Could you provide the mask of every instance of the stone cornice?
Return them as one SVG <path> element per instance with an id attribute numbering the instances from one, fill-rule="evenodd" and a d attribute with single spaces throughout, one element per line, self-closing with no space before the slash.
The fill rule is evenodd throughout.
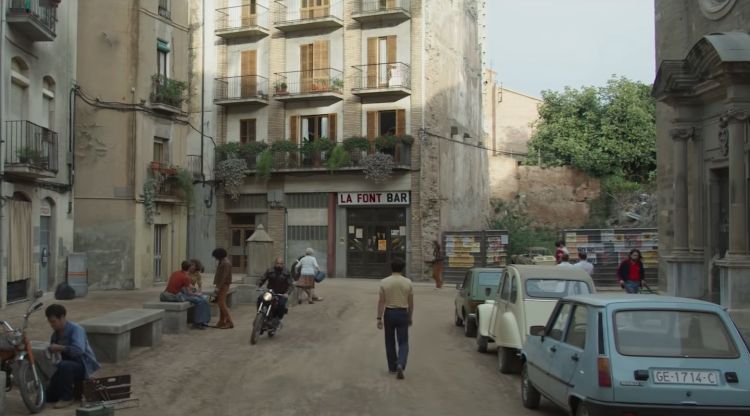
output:
<path id="1" fill-rule="evenodd" d="M 694 140 L 694 139 L 698 138 L 699 129 L 694 126 L 678 126 L 669 130 L 669 133 L 673 140 L 678 141 Z"/>

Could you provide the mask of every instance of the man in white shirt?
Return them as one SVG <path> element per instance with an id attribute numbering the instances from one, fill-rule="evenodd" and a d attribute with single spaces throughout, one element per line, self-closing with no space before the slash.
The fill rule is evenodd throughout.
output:
<path id="1" fill-rule="evenodd" d="M 587 260 L 587 254 L 584 252 L 579 252 L 578 254 L 579 260 L 574 266 L 582 269 L 590 275 L 588 276 L 593 276 L 594 270 L 594 265 Z"/>
<path id="2" fill-rule="evenodd" d="M 377 327 L 385 330 L 385 339 L 388 368 L 391 373 L 396 373 L 398 379 L 403 379 L 409 351 L 408 336 L 408 331 L 412 323 L 412 318 L 414 309 L 412 284 L 410 280 L 402 275 L 406 265 L 402 258 L 394 258 L 391 263 L 392 275 L 382 280 L 380 285 L 378 306 Z"/>
<path id="3" fill-rule="evenodd" d="M 563 254 L 561 258 L 561 262 L 556 266 L 560 267 L 575 267 L 569 260 L 569 254 Z"/>

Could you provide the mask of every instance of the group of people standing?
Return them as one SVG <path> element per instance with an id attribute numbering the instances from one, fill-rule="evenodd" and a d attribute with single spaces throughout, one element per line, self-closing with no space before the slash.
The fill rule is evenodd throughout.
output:
<path id="1" fill-rule="evenodd" d="M 634 248 L 629 251 L 628 258 L 624 259 L 619 265 L 616 272 L 616 276 L 619 284 L 622 289 L 631 294 L 640 292 L 645 283 L 645 267 L 643 263 L 642 252 L 638 249 Z M 579 261 L 574 264 L 570 264 L 569 251 L 565 246 L 564 241 L 561 240 L 556 242 L 556 247 L 555 258 L 558 266 L 569 267 L 579 267 L 592 276 L 594 272 L 594 265 L 587 260 L 587 254 L 584 252 L 578 252 Z"/>

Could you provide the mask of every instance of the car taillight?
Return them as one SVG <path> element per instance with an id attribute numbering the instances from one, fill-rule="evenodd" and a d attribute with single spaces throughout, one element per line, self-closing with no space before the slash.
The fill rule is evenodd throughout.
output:
<path id="1" fill-rule="evenodd" d="M 612 382 L 610 370 L 610 362 L 609 358 L 605 357 L 598 357 L 597 361 L 598 379 L 598 385 L 601 387 L 612 387 Z"/>

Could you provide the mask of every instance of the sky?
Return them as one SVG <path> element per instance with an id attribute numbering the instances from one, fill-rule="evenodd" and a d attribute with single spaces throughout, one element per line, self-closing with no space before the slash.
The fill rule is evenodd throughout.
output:
<path id="1" fill-rule="evenodd" d="M 541 98 L 541 90 L 562 90 L 566 86 L 577 88 L 586 85 L 603 86 L 614 74 L 650 84 L 655 77 L 653 0 L 487 0 L 487 65 L 498 73 L 498 81 L 503 87 Z"/>

